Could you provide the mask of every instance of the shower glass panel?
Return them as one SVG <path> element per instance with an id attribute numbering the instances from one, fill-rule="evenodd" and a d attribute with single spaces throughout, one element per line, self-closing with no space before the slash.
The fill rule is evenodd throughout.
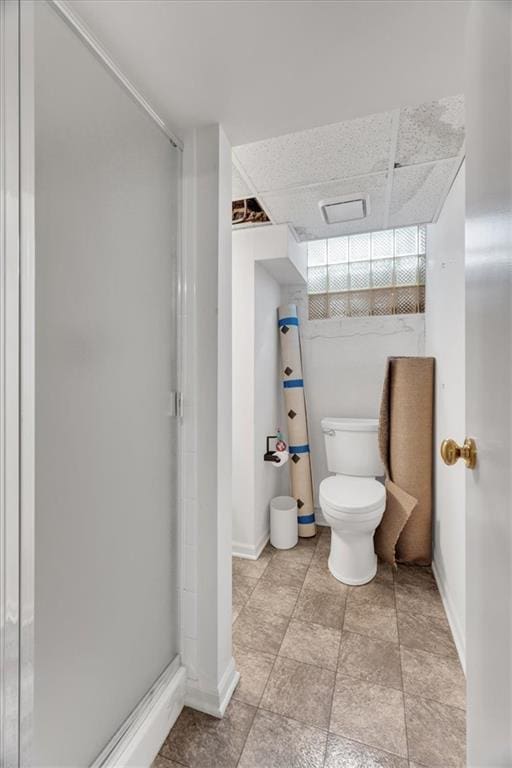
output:
<path id="1" fill-rule="evenodd" d="M 52 6 L 42 1 L 34 3 L 35 67 L 36 436 L 34 766 L 79 767 L 90 765 L 178 651 L 177 565 L 177 421 L 169 414 L 170 392 L 177 389 L 177 248 L 180 153 L 147 114 Z"/>

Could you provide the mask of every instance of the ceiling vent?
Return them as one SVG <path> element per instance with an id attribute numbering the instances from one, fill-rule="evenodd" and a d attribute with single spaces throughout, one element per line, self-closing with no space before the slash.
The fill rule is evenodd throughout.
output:
<path id="1" fill-rule="evenodd" d="M 363 219 L 369 214 L 369 201 L 367 196 L 354 195 L 344 197 L 330 200 L 324 200 L 319 202 L 319 207 L 323 218 L 326 224 L 337 224 L 359 219 Z"/>

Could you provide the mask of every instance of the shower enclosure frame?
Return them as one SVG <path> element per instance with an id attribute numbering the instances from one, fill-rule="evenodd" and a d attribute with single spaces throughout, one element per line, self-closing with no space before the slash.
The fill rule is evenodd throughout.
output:
<path id="1" fill-rule="evenodd" d="M 34 115 L 34 0 L 0 0 L 0 305 L 2 309 L 0 316 L 0 764 L 6 768 L 32 765 L 31 750 L 33 727 L 34 577 L 35 550 L 34 525 L 35 497 L 35 306 Z M 95 761 L 94 766 L 114 765 L 125 760 L 131 729 L 164 696 L 185 688 L 185 672 L 177 655 Z M 167 137 L 173 146 L 182 152 L 183 144 L 131 83 L 67 5 L 59 0 L 47 0 L 50 4 Z M 182 250 L 182 216 L 183 174 L 180 162 L 178 206 L 176 317 L 178 391 L 182 389 L 182 295 L 183 273 Z M 178 450 L 178 489 L 176 501 L 178 537 L 177 591 L 182 592 L 182 535 L 181 450 Z M 182 430 L 179 407 L 174 410 L 170 411 L 178 420 L 177 436 L 180 443 Z M 181 605 L 178 601 L 179 638 L 181 634 Z M 181 396 L 171 392 L 173 402 L 180 404 Z M 144 749 L 138 742 L 133 749 Z"/>

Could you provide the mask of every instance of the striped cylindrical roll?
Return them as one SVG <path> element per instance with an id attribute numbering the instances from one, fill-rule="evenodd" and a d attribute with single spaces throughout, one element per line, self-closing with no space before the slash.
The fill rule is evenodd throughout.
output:
<path id="1" fill-rule="evenodd" d="M 278 320 L 281 349 L 282 368 L 281 369 L 288 429 L 292 494 L 297 501 L 298 509 L 298 527 L 299 537 L 313 537 L 316 532 L 310 457 L 304 391 L 299 332 L 299 323 L 296 305 L 282 305 L 278 311 Z"/>

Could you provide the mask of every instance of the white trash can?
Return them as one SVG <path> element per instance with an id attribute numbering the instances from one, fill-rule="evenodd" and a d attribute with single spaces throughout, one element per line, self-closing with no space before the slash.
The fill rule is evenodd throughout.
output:
<path id="1" fill-rule="evenodd" d="M 280 496 L 272 499 L 270 506 L 270 542 L 275 548 L 282 549 L 289 549 L 295 547 L 298 541 L 297 501 L 293 498 L 288 496 Z"/>

